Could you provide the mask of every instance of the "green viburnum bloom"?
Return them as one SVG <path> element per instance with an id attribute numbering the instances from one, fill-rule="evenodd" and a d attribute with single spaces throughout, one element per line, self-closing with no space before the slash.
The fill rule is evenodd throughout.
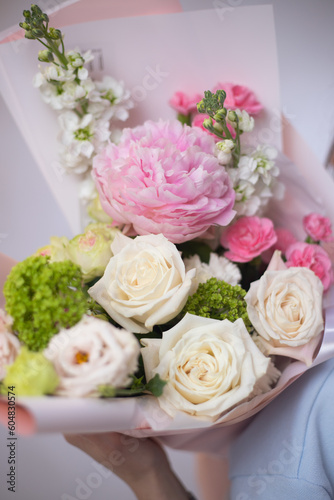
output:
<path id="1" fill-rule="evenodd" d="M 23 346 L 19 354 L 16 358 L 13 364 L 8 367 L 5 379 L 3 381 L 4 388 L 15 386 L 15 393 L 19 396 L 40 396 L 46 394 L 52 394 L 58 385 L 59 381 L 58 377 L 52 363 L 40 352 L 35 352 L 29 351 L 27 347 Z"/>
<path id="2" fill-rule="evenodd" d="M 215 278 L 211 278 L 204 283 L 200 283 L 195 294 L 189 297 L 182 313 L 188 313 L 199 316 L 220 320 L 228 319 L 229 321 L 233 322 L 240 318 L 243 320 L 248 331 L 252 331 L 253 327 L 248 317 L 247 310 L 247 305 L 244 299 L 246 292 L 239 285 L 233 286 L 223 281 L 218 280 Z"/>
<path id="3" fill-rule="evenodd" d="M 26 344 L 32 351 L 37 351 L 46 347 L 51 337 L 62 328 L 68 328 L 76 324 L 87 310 L 87 304 L 86 295 L 82 288 L 82 275 L 79 267 L 67 260 L 62 262 L 50 262 L 50 258 L 46 256 L 31 256 L 15 266 L 11 271 L 4 286 L 4 294 L 6 301 L 6 309 L 13 319 L 13 330 L 18 333 L 19 340 Z"/>

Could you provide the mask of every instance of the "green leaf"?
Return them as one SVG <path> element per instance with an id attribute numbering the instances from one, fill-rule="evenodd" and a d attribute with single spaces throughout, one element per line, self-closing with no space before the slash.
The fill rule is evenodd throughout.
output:
<path id="1" fill-rule="evenodd" d="M 162 395 L 164 386 L 167 384 L 167 381 L 161 379 L 159 375 L 157 373 L 146 385 L 146 390 L 151 392 L 155 397 L 159 397 Z"/>

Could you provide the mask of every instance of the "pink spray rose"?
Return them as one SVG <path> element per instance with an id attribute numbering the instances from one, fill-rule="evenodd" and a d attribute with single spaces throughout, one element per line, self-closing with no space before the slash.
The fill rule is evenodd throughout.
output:
<path id="1" fill-rule="evenodd" d="M 219 89 L 225 90 L 226 94 L 226 99 L 224 105 L 225 108 L 234 110 L 235 109 L 242 109 L 246 111 L 251 115 L 255 115 L 259 113 L 263 108 L 262 104 L 258 101 L 254 93 L 250 89 L 245 86 L 232 84 L 233 83 L 219 83 L 214 87 L 213 92 L 215 92 Z"/>
<path id="2" fill-rule="evenodd" d="M 202 98 L 201 94 L 192 95 L 194 96 L 189 96 L 183 92 L 179 91 L 175 93 L 169 101 L 169 105 L 180 114 L 187 115 L 192 112 L 197 110 L 197 104 Z"/>
<path id="3" fill-rule="evenodd" d="M 235 262 L 249 262 L 273 245 L 276 241 L 277 237 L 271 220 L 267 218 L 261 218 L 254 216 L 252 217 L 243 217 L 238 220 L 226 230 L 221 239 L 222 246 L 229 249 L 225 254 L 225 257 Z"/>
<path id="4" fill-rule="evenodd" d="M 173 243 L 180 243 L 202 235 L 212 225 L 226 226 L 234 217 L 235 213 L 233 209 L 235 194 L 227 173 L 219 164 L 217 159 L 213 156 L 214 140 L 199 129 L 186 126 L 176 120 L 167 122 L 161 121 L 157 122 L 149 121 L 133 129 L 125 129 L 118 145 L 110 144 L 98 155 L 94 158 L 93 173 L 103 208 L 116 224 L 132 225 L 134 231 L 139 235 L 154 234 L 162 234 Z"/>
<path id="5" fill-rule="evenodd" d="M 305 267 L 311 269 L 321 280 L 325 291 L 328 289 L 333 281 L 333 271 L 331 261 L 326 251 L 318 245 L 301 242 L 297 242 L 288 247 L 286 254 L 287 261 L 286 263 L 287 267 Z"/>
<path id="6" fill-rule="evenodd" d="M 319 214 L 315 213 L 312 213 L 304 217 L 303 222 L 303 226 L 306 233 L 315 241 L 323 241 L 328 242 L 333 240 L 333 238 L 330 219 Z"/>

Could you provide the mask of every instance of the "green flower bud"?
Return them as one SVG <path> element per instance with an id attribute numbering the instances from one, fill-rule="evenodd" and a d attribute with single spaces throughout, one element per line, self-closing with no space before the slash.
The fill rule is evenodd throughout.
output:
<path id="1" fill-rule="evenodd" d="M 31 12 L 28 10 L 24 10 L 23 12 L 23 16 L 27 19 L 29 19 L 31 16 Z"/>
<path id="2" fill-rule="evenodd" d="M 54 57 L 51 51 L 47 49 L 39 51 L 38 56 L 38 60 L 42 62 L 52 62 L 54 61 Z"/>
<path id="3" fill-rule="evenodd" d="M 231 122 L 237 122 L 237 118 L 238 119 L 236 112 L 235 114 L 235 111 L 229 110 L 227 116 L 227 117 L 230 123 Z"/>
<path id="4" fill-rule="evenodd" d="M 214 116 L 213 118 L 217 121 L 221 121 L 225 119 L 227 112 L 226 108 L 221 108 L 223 109 L 218 110 Z"/>
<path id="5" fill-rule="evenodd" d="M 15 386 L 15 390 L 18 396 L 40 396 L 46 394 L 52 394 L 55 390 L 59 382 L 58 377 L 52 363 L 40 352 L 31 352 L 24 345 L 16 358 L 13 364 L 7 367 L 7 372 L 3 383 L 5 387 Z"/>
<path id="6" fill-rule="evenodd" d="M 214 130 L 218 132 L 218 133 L 222 133 L 223 132 L 223 128 L 220 124 L 216 122 L 213 126 Z"/>
<path id="7" fill-rule="evenodd" d="M 42 23 L 42 19 L 40 17 L 37 17 L 33 18 L 31 22 L 31 26 L 34 28 L 40 28 L 40 27 Z"/>
<path id="8" fill-rule="evenodd" d="M 205 118 L 203 122 L 203 126 L 208 129 L 209 129 L 213 126 L 213 122 L 211 118 Z"/>
<path id="9" fill-rule="evenodd" d="M 34 29 L 32 30 L 32 34 L 33 34 L 35 38 L 39 38 L 43 37 L 43 31 L 39 29 Z"/>
<path id="10" fill-rule="evenodd" d="M 41 11 L 40 7 L 35 4 L 32 4 L 31 7 L 31 12 L 34 14 L 40 15 L 43 14 L 42 9 Z"/>
<path id="11" fill-rule="evenodd" d="M 25 38 L 29 39 L 33 39 L 37 38 L 33 35 L 32 31 L 29 31 L 29 30 L 25 32 Z"/>
<path id="12" fill-rule="evenodd" d="M 205 105 L 202 99 L 198 104 L 197 102 L 197 109 L 199 113 L 204 113 L 205 111 Z"/>
<path id="13" fill-rule="evenodd" d="M 43 21 L 47 23 L 49 22 L 49 18 L 47 14 L 45 13 L 43 13 L 41 17 Z"/>
<path id="14" fill-rule="evenodd" d="M 60 30 L 52 27 L 49 30 L 49 34 L 50 38 L 54 40 L 58 40 L 62 38 L 62 34 Z"/>
<path id="15" fill-rule="evenodd" d="M 27 30 L 31 29 L 30 28 L 30 25 L 28 23 L 24 22 L 20 22 L 19 25 L 22 29 Z"/>

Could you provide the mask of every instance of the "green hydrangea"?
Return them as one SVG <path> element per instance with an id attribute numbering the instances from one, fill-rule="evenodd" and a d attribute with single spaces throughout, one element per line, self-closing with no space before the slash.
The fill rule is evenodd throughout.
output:
<path id="1" fill-rule="evenodd" d="M 239 318 L 243 319 L 245 325 L 250 332 L 253 328 L 247 314 L 247 305 L 244 299 L 247 292 L 238 285 L 233 286 L 223 281 L 218 280 L 215 278 L 211 278 L 205 283 L 200 283 L 195 294 L 189 297 L 183 311 L 184 315 L 187 312 L 194 315 L 221 320 L 227 319 L 232 322 L 236 321 Z"/>
<path id="2" fill-rule="evenodd" d="M 31 352 L 24 345 L 16 358 L 13 364 L 7 367 L 7 372 L 3 384 L 3 388 L 15 387 L 15 393 L 19 396 L 38 396 L 46 394 L 52 394 L 55 390 L 59 383 L 58 377 L 52 363 L 40 352 Z"/>
<path id="3" fill-rule="evenodd" d="M 6 301 L 6 309 L 13 319 L 13 330 L 18 333 L 19 339 L 33 351 L 37 351 L 46 347 L 51 337 L 62 328 L 68 328 L 76 324 L 87 310 L 86 296 L 82 288 L 82 275 L 79 267 L 69 261 L 51 262 L 48 256 L 32 256 L 15 266 L 10 273 L 4 286 L 4 294 Z"/>

